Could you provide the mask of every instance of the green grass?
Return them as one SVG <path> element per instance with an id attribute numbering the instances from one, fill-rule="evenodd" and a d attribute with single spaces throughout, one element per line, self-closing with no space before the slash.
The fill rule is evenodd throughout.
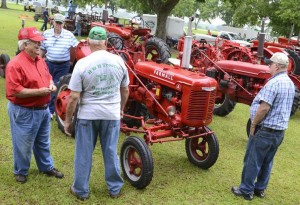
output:
<path id="1" fill-rule="evenodd" d="M 219 141 L 220 153 L 216 164 L 208 170 L 202 170 L 191 164 L 187 159 L 183 141 L 157 144 L 150 147 L 154 160 L 154 174 L 153 179 L 149 186 L 142 190 L 137 190 L 126 181 L 123 189 L 121 198 L 114 200 L 109 198 L 104 180 L 103 162 L 99 142 L 95 150 L 90 183 L 91 195 L 90 199 L 82 204 L 172 204 L 196 204 L 249 204 L 241 198 L 234 197 L 230 191 L 231 186 L 240 184 L 241 172 L 247 139 L 245 131 L 245 127 L 249 114 L 249 106 L 238 104 L 233 112 L 225 117 L 214 117 L 213 122 L 210 126 L 215 132 Z M 65 174 L 65 179 L 50 178 L 39 173 L 33 157 L 32 159 L 28 182 L 24 184 L 16 183 L 12 172 L 13 164 L 11 137 L 7 112 L 7 101 L 5 97 L 5 79 L 0 78 L 0 187 L 0 204 L 26 204 L 30 205 L 37 204 L 72 204 L 81 203 L 69 193 L 69 187 L 72 183 L 73 171 L 74 139 L 67 137 L 58 130 L 56 121 L 51 121 L 51 150 L 55 166 Z M 300 165 L 300 145 L 299 141 L 300 131 L 299 127 L 300 121 L 300 111 L 290 119 L 289 128 L 286 132 L 284 140 L 277 153 L 269 185 L 265 199 L 254 198 L 251 204 L 280 204 L 297 205 L 300 201 L 300 175 L 299 169 Z M 16 7 L 8 3 L 9 7 L 14 9 L 6 10 L 0 9 L 0 43 L 0 53 L 6 52 L 13 58 L 17 43 L 17 34 L 20 27 L 19 14 L 32 14 L 28 12 L 21 11 L 22 7 Z M 27 20 L 26 25 L 41 27 L 41 22 L 36 23 L 32 20 Z M 126 136 L 121 135 L 119 143 L 119 149 Z"/>

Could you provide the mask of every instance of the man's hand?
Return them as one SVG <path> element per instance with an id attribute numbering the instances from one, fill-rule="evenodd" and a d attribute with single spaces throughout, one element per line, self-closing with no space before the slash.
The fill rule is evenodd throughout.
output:
<path id="1" fill-rule="evenodd" d="M 251 123 L 250 130 L 250 135 L 254 136 L 255 128 L 256 130 L 256 125 L 255 125 Z"/>
<path id="2" fill-rule="evenodd" d="M 38 89 L 39 95 L 37 96 L 46 96 L 50 94 L 51 93 L 51 89 L 46 87 L 43 87 Z"/>
<path id="3" fill-rule="evenodd" d="M 64 123 L 64 131 L 66 135 L 71 136 L 70 130 L 71 128 L 71 123 L 66 121 Z"/>
<path id="4" fill-rule="evenodd" d="M 52 92 L 56 92 L 57 88 L 54 84 L 50 84 L 49 87 L 49 88 L 51 91 Z"/>

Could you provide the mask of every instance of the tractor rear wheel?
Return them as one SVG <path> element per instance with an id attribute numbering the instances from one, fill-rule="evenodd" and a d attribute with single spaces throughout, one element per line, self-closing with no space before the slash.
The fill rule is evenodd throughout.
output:
<path id="1" fill-rule="evenodd" d="M 131 185 L 139 189 L 142 189 L 149 185 L 152 179 L 153 175 L 153 160 L 151 152 L 145 141 L 140 138 L 131 136 L 126 139 L 122 145 L 121 150 L 121 164 L 123 173 L 125 178 L 129 181 Z"/>
<path id="2" fill-rule="evenodd" d="M 299 75 L 300 75 L 300 58 L 298 54 L 294 51 L 289 49 L 285 49 L 285 51 L 291 56 L 289 57 L 293 59 L 294 68 L 292 72 L 294 73 L 292 74 Z"/>
<path id="3" fill-rule="evenodd" d="M 6 66 L 10 60 L 9 56 L 6 54 L 1 54 L 0 57 L 0 76 L 4 78 L 5 78 L 5 74 Z"/>
<path id="4" fill-rule="evenodd" d="M 195 165 L 203 169 L 207 169 L 214 165 L 218 158 L 219 152 L 219 146 L 217 138 L 215 134 L 214 133 L 203 137 L 186 139 L 185 146 L 187 156 L 190 162 Z M 210 130 L 207 126 L 206 129 Z"/>
<path id="5" fill-rule="evenodd" d="M 57 88 L 55 102 L 55 107 L 56 119 L 58 126 L 58 127 L 64 134 L 64 122 L 66 113 L 66 109 L 69 97 L 70 91 L 68 88 L 69 83 L 71 78 L 71 74 L 67 74 L 67 75 L 61 77 L 58 83 L 57 84 Z M 77 119 L 78 105 L 76 107 L 72 121 L 71 129 L 70 132 L 72 137 L 75 137 L 75 128 Z"/>
<path id="6" fill-rule="evenodd" d="M 223 94 L 222 98 L 223 99 L 219 101 L 221 102 L 216 101 L 215 103 L 214 110 L 214 114 L 220 116 L 225 116 L 229 114 L 231 112 L 232 112 L 236 104 L 236 102 L 232 101 L 227 94 Z"/>
<path id="7" fill-rule="evenodd" d="M 117 50 L 122 50 L 124 48 L 124 44 L 123 40 L 120 36 L 120 35 L 117 34 L 112 32 L 108 32 L 107 37 L 108 48 L 109 47 L 113 47 Z"/>
<path id="8" fill-rule="evenodd" d="M 291 112 L 291 116 L 295 114 L 299 107 L 300 99 L 300 92 L 298 88 L 295 88 L 295 94 L 294 98 Z"/>
<path id="9" fill-rule="evenodd" d="M 151 38 L 147 40 L 145 48 L 145 58 L 147 59 L 155 62 L 157 59 L 161 59 L 161 62 L 164 63 L 168 63 L 168 60 L 171 56 L 169 49 L 167 45 L 162 39 L 155 37 L 151 37 Z"/>

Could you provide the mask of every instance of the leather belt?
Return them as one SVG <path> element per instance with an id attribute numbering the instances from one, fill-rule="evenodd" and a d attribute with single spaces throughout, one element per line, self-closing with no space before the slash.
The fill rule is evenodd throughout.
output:
<path id="1" fill-rule="evenodd" d="M 47 60 L 48 62 L 59 65 L 62 64 L 63 64 L 67 62 L 70 62 L 68 61 L 51 61 Z"/>
<path id="2" fill-rule="evenodd" d="M 276 130 L 271 128 L 265 127 L 259 127 L 260 130 L 272 133 L 277 132 L 284 131 L 282 130 Z"/>
<path id="3" fill-rule="evenodd" d="M 22 107 L 24 108 L 32 110 L 45 110 L 49 107 L 48 106 L 47 104 L 43 106 L 39 106 L 27 107 Z"/>

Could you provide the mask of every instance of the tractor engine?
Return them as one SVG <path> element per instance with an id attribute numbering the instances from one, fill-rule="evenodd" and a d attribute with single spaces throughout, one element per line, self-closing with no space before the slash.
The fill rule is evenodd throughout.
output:
<path id="1" fill-rule="evenodd" d="M 271 76 L 266 65 L 262 65 L 243 62 L 227 60 L 217 61 L 215 66 L 206 69 L 206 75 L 212 77 L 218 81 L 218 96 L 221 96 L 220 93 L 227 94 L 232 101 L 239 102 L 250 105 L 256 95 L 259 91 L 264 85 Z"/>
<path id="2" fill-rule="evenodd" d="M 212 120 L 213 110 L 217 86 L 217 82 L 213 79 L 202 74 L 198 74 L 175 66 L 153 62 L 139 62 L 135 64 L 135 74 L 141 79 L 141 83 L 134 77 L 130 87 L 130 97 L 146 106 L 147 110 L 153 115 L 166 122 L 173 127 L 181 127 L 185 126 L 192 127 L 207 126 Z M 145 88 L 142 84 L 143 84 L 147 87 Z"/>

